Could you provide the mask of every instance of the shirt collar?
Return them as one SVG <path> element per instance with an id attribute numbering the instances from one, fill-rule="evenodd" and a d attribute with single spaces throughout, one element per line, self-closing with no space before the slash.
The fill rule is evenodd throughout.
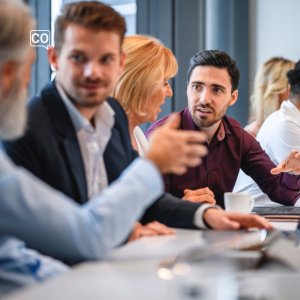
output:
<path id="1" fill-rule="evenodd" d="M 279 110 L 279 113 L 282 119 L 284 120 L 291 121 L 299 125 L 300 123 L 300 112 L 298 108 L 289 100 L 285 101 L 283 101 Z"/>
<path id="2" fill-rule="evenodd" d="M 55 80 L 55 84 L 59 94 L 61 98 L 64 103 L 69 114 L 73 124 L 76 132 L 78 132 L 83 129 L 90 132 L 94 132 L 93 126 L 91 124 L 88 119 L 85 118 L 68 98 L 61 85 Z M 115 112 L 105 100 L 99 107 L 95 115 L 95 124 L 96 132 L 99 127 L 101 122 L 106 125 L 110 128 L 112 128 L 114 124 L 114 118 Z"/>
<path id="3" fill-rule="evenodd" d="M 182 125 L 182 129 L 185 130 L 194 130 L 199 131 L 199 129 L 197 125 L 194 122 L 190 114 L 188 107 L 186 108 L 185 108 L 183 112 Z M 224 116 L 221 122 L 217 133 L 217 137 L 218 141 L 222 141 L 225 138 L 226 134 L 231 135 L 231 133 L 225 121 L 226 120 L 226 116 Z"/>

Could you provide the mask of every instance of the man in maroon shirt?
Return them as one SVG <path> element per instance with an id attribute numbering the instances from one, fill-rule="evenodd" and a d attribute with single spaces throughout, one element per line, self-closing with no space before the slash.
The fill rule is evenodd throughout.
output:
<path id="1" fill-rule="evenodd" d="M 202 131 L 207 134 L 207 145 L 209 153 L 198 168 L 189 168 L 187 173 L 181 176 L 170 174 L 165 176 L 165 191 L 181 198 L 185 193 L 196 194 L 200 188 L 208 187 L 214 193 L 217 204 L 224 208 L 223 196 L 225 192 L 231 192 L 235 184 L 240 168 L 256 182 L 263 192 L 267 194 L 272 201 L 287 205 L 293 205 L 299 197 L 300 181 L 300 158 L 295 149 L 282 163 L 276 167 L 255 139 L 241 128 L 240 124 L 232 118 L 225 116 L 228 106 L 232 105 L 237 101 L 238 95 L 239 71 L 234 60 L 226 53 L 218 50 L 208 50 L 197 53 L 191 60 L 187 75 L 188 79 L 187 93 L 188 99 L 188 107 L 178 113 L 181 118 L 180 129 Z M 168 119 L 168 115 L 152 125 L 146 133 L 146 137 L 156 128 L 164 123 Z"/>

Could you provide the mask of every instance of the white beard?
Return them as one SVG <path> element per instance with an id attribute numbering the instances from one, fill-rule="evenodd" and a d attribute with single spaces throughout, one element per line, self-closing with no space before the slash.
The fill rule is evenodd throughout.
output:
<path id="1" fill-rule="evenodd" d="M 24 134 L 26 126 L 27 120 L 27 90 L 25 89 L 21 91 L 20 88 L 20 79 L 18 78 L 13 85 L 10 92 L 4 99 L 0 99 L 0 138 L 4 140 L 11 140 L 16 139 L 20 137 Z"/>

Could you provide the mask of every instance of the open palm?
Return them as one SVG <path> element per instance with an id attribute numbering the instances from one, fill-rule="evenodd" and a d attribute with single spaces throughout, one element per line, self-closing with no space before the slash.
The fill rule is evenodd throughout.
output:
<path id="1" fill-rule="evenodd" d="M 283 159 L 277 167 L 271 170 L 272 175 L 276 175 L 282 172 L 292 172 L 298 174 L 300 174 L 300 155 L 297 150 L 293 149 L 287 156 L 287 157 Z"/>

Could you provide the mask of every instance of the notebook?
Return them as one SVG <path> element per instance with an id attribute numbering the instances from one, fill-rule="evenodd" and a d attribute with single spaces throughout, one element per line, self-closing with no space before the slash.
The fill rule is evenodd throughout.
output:
<path id="1" fill-rule="evenodd" d="M 286 206 L 282 206 L 284 207 L 255 207 L 252 212 L 260 215 L 263 216 L 270 221 L 279 222 L 299 222 L 300 220 L 300 207 Z"/>

